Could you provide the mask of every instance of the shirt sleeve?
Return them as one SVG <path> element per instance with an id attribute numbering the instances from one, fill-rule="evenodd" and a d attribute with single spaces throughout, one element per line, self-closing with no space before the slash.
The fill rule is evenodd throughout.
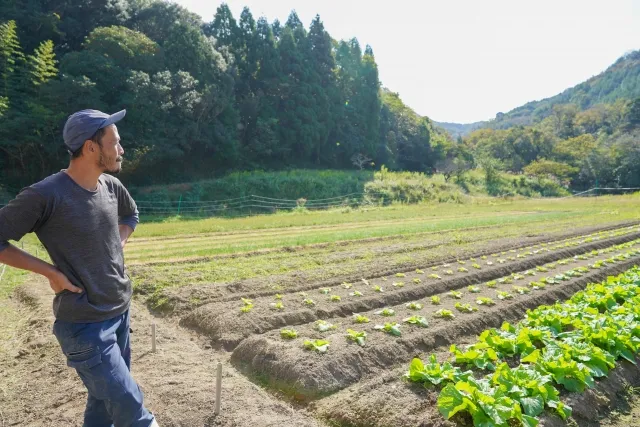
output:
<path id="1" fill-rule="evenodd" d="M 139 214 L 136 203 L 122 183 L 118 180 L 116 180 L 116 191 L 118 202 L 118 208 L 119 224 L 126 225 L 135 230 L 136 227 L 139 222 Z"/>
<path id="2" fill-rule="evenodd" d="M 26 188 L 19 193 L 17 197 L 0 210 L 0 252 L 9 247 L 9 240 L 13 240 L 18 241 L 26 234 L 30 232 L 36 232 L 46 219 L 45 213 L 47 204 L 45 198 L 38 192 L 30 188 Z"/>

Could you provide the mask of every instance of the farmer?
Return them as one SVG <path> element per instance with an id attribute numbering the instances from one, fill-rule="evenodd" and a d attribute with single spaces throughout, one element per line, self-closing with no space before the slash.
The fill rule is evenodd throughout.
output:
<path id="1" fill-rule="evenodd" d="M 84 417 L 84 427 L 142 427 L 157 426 L 154 416 L 143 406 L 143 394 L 130 373 L 129 309 L 132 292 L 131 282 L 124 270 L 123 248 L 138 223 L 138 212 L 135 202 L 119 180 L 103 173 L 118 173 L 121 169 L 123 150 L 115 123 L 125 116 L 126 110 L 111 115 L 95 110 L 82 110 L 71 115 L 66 122 L 63 132 L 64 143 L 71 156 L 69 167 L 21 191 L 16 198 L 0 210 L 0 263 L 34 272 L 46 277 L 55 295 L 53 302 L 55 320 L 53 331 L 67 360 L 67 365 L 75 369 L 89 392 Z M 40 260 L 10 244 L 8 240 L 19 240 L 28 232 L 35 232 L 50 256 L 52 264 Z"/>

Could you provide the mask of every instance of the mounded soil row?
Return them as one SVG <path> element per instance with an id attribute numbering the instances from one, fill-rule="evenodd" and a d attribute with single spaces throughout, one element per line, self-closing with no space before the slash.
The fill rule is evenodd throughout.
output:
<path id="1" fill-rule="evenodd" d="M 369 290 L 363 297 L 356 298 L 348 296 L 352 289 L 337 288 L 330 293 L 341 296 L 341 302 L 336 303 L 324 301 L 320 304 L 322 295 L 316 294 L 309 296 L 319 303 L 312 308 L 303 308 L 301 303 L 302 297 L 290 294 L 282 297 L 286 308 L 293 304 L 301 308 L 290 311 L 275 312 L 269 308 L 274 299 L 254 301 L 255 306 L 250 313 L 240 313 L 238 300 L 231 302 L 212 303 L 198 308 L 182 319 L 183 325 L 194 329 L 211 338 L 217 343 L 230 350 L 234 348 L 244 339 L 254 334 L 261 334 L 280 327 L 299 325 L 322 319 L 350 316 L 354 313 L 358 313 L 407 302 L 500 278 L 515 272 L 531 269 L 540 265 L 596 250 L 628 242 L 640 238 L 640 232 L 635 232 L 620 236 L 587 243 L 574 247 L 531 256 L 514 262 L 483 267 L 483 269 L 461 273 L 457 272 L 449 278 L 440 272 L 441 280 L 427 278 L 431 270 L 425 270 L 425 274 L 409 273 L 402 279 L 390 279 L 383 281 L 370 282 L 371 286 L 376 285 L 384 287 L 385 293 L 373 293 Z M 403 280 L 407 285 L 401 288 L 394 288 L 391 283 L 396 280 Z M 420 279 L 423 283 L 413 284 L 412 279 Z M 458 264 L 454 264 L 450 267 L 455 270 Z M 465 264 L 469 269 L 474 270 L 471 266 Z"/>
<path id="2" fill-rule="evenodd" d="M 374 267 L 368 265 L 366 270 L 355 274 L 336 274 L 330 265 L 326 266 L 328 279 L 320 280 L 307 278 L 304 272 L 299 272 L 248 279 L 227 283 L 208 283 L 184 286 L 173 289 L 168 289 L 162 293 L 169 302 L 162 311 L 177 314 L 214 302 L 237 301 L 242 297 L 251 298 L 271 296 L 280 291 L 274 290 L 272 284 L 286 284 L 286 292 L 295 292 L 306 291 L 323 287 L 334 287 L 343 282 L 354 282 L 364 278 L 371 280 L 404 271 L 412 271 L 419 268 L 426 269 L 446 263 L 453 263 L 462 257 L 479 258 L 493 253 L 521 249 L 532 245 L 556 242 L 595 233 L 622 229 L 640 224 L 640 221 L 620 223 L 604 227 L 588 227 L 575 229 L 570 232 L 528 236 L 522 236 L 515 238 L 497 239 L 483 244 L 479 247 L 471 243 L 470 247 L 456 250 L 454 255 L 449 251 L 427 261 L 417 258 L 400 266 L 389 264 L 384 258 L 387 254 L 380 257 Z M 446 247 L 446 243 L 440 242 L 435 248 Z M 134 276 L 139 267 L 135 267 L 131 272 Z M 351 256 L 347 252 L 343 257 Z"/>
<path id="3" fill-rule="evenodd" d="M 296 399 L 308 401 L 328 395 L 359 381 L 366 375 L 374 375 L 386 371 L 395 364 L 409 361 L 413 356 L 455 343 L 464 337 L 478 334 L 488 328 L 498 327 L 505 321 L 518 321 L 528 309 L 566 299 L 590 283 L 601 281 L 610 275 L 618 274 L 630 268 L 640 260 L 637 255 L 628 260 L 587 273 L 583 276 L 520 298 L 509 303 L 486 308 L 475 314 L 461 316 L 442 326 L 427 329 L 420 333 L 409 334 L 391 341 L 369 343 L 363 348 L 345 343 L 335 342 L 326 354 L 310 353 L 297 346 L 293 347 L 286 342 L 265 336 L 253 336 L 243 341 L 232 353 L 231 361 L 245 374 Z"/>

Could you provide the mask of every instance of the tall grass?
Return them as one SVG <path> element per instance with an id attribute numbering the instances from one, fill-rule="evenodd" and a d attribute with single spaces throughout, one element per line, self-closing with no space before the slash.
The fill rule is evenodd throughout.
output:
<path id="1" fill-rule="evenodd" d="M 222 178 L 183 184 L 134 188 L 129 188 L 132 194 L 139 202 L 158 201 L 166 202 L 189 201 L 211 201 L 229 199 L 253 195 L 281 199 L 296 200 L 302 198 L 312 200 L 331 198 L 354 193 L 365 194 L 369 201 L 384 204 L 398 203 L 443 202 L 464 203 L 470 201 L 469 196 L 514 196 L 541 197 L 567 195 L 567 191 L 551 180 L 541 180 L 499 172 L 488 174 L 481 170 L 470 171 L 447 182 L 443 175 L 429 175 L 419 172 L 392 172 L 383 167 L 380 171 L 296 170 L 277 172 L 254 171 L 250 172 L 236 172 Z"/>

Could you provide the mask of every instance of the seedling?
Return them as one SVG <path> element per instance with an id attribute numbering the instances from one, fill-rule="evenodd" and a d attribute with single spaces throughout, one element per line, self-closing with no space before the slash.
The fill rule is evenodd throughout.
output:
<path id="1" fill-rule="evenodd" d="M 461 299 L 463 295 L 462 292 L 454 291 L 449 291 L 451 292 L 447 293 L 448 296 L 455 299 Z"/>
<path id="2" fill-rule="evenodd" d="M 428 327 L 428 323 L 426 319 L 424 317 L 415 315 L 408 318 L 403 319 L 403 322 L 416 325 L 423 327 Z"/>
<path id="3" fill-rule="evenodd" d="M 276 294 L 275 297 L 276 300 L 282 300 L 283 296 L 280 294 Z"/>
<path id="4" fill-rule="evenodd" d="M 272 309 L 277 310 L 284 310 L 284 306 L 282 302 L 278 302 L 274 303 L 271 303 L 270 305 Z"/>
<path id="5" fill-rule="evenodd" d="M 400 336 L 401 332 L 397 323 L 386 323 L 383 325 L 375 325 L 374 328 L 375 330 L 379 330 L 387 333 L 394 336 Z"/>
<path id="6" fill-rule="evenodd" d="M 253 304 L 252 300 L 250 299 L 245 298 L 241 298 L 242 301 L 245 306 L 252 306 Z"/>
<path id="7" fill-rule="evenodd" d="M 418 303 L 412 302 L 406 304 L 406 308 L 413 310 L 419 310 L 423 308 L 422 304 Z"/>
<path id="8" fill-rule="evenodd" d="M 447 275 L 452 275 L 455 273 L 451 270 L 446 270 L 443 272 Z"/>
<path id="9" fill-rule="evenodd" d="M 395 277 L 402 278 L 403 278 L 407 276 L 403 273 L 397 273 L 396 272 Z"/>
<path id="10" fill-rule="evenodd" d="M 325 353 L 328 349 L 329 345 L 329 341 L 325 340 L 305 340 L 303 343 L 303 347 L 308 350 L 312 351 L 316 351 L 319 353 Z"/>
<path id="11" fill-rule="evenodd" d="M 498 299 L 503 300 L 510 299 L 514 298 L 512 297 L 514 296 L 509 293 L 504 291 L 498 291 L 497 294 Z"/>
<path id="12" fill-rule="evenodd" d="M 319 291 L 321 294 L 325 294 L 325 295 L 329 294 L 330 291 L 331 293 L 331 288 L 320 288 Z"/>
<path id="13" fill-rule="evenodd" d="M 393 309 L 385 308 L 381 310 L 375 312 L 376 315 L 380 315 L 388 317 L 391 316 L 395 315 L 395 311 Z"/>
<path id="14" fill-rule="evenodd" d="M 363 296 L 362 292 L 355 290 L 354 292 L 350 293 L 351 296 L 355 296 L 358 297 Z"/>
<path id="15" fill-rule="evenodd" d="M 282 329 L 280 332 L 280 336 L 284 339 L 293 339 L 297 338 L 298 334 L 297 331 L 296 331 L 292 329 Z"/>
<path id="16" fill-rule="evenodd" d="M 349 289 L 353 286 L 352 283 L 348 283 L 344 282 L 346 283 L 342 283 L 343 288 L 345 289 Z"/>
<path id="17" fill-rule="evenodd" d="M 440 276 L 436 274 L 431 274 L 427 277 L 434 279 L 441 279 L 441 276 Z"/>
<path id="18" fill-rule="evenodd" d="M 474 293 L 478 293 L 482 290 L 477 286 L 470 286 L 467 288 L 469 292 Z"/>
<path id="19" fill-rule="evenodd" d="M 243 313 L 247 313 L 251 311 L 253 307 L 253 305 L 246 305 L 242 307 L 241 307 L 240 311 Z"/>
<path id="20" fill-rule="evenodd" d="M 312 299 L 308 298 L 307 298 L 303 300 L 303 303 L 308 306 L 314 306 L 315 304 L 315 303 Z"/>
<path id="21" fill-rule="evenodd" d="M 490 306 L 495 305 L 495 302 L 493 300 L 493 299 L 486 297 L 481 297 L 477 299 L 476 302 L 479 305 L 483 305 Z"/>
<path id="22" fill-rule="evenodd" d="M 417 274 L 424 274 L 424 271 L 420 269 L 416 269 L 415 272 Z"/>
<path id="23" fill-rule="evenodd" d="M 531 291 L 531 289 L 524 287 L 514 286 L 513 289 L 518 293 L 522 295 L 525 294 L 529 294 Z"/>
<path id="24" fill-rule="evenodd" d="M 497 282 L 494 280 L 488 282 L 487 281 L 486 286 L 490 288 L 495 288 L 497 286 Z"/>
<path id="25" fill-rule="evenodd" d="M 374 291 L 377 292 L 381 293 L 384 292 L 383 288 L 380 286 L 379 285 L 375 285 L 373 288 Z"/>
<path id="26" fill-rule="evenodd" d="M 471 265 L 473 266 L 472 267 L 477 269 L 481 269 L 481 266 L 479 264 L 475 263 Z"/>
<path id="27" fill-rule="evenodd" d="M 393 282 L 392 286 L 393 285 L 395 287 L 402 287 L 404 286 L 404 282 Z"/>
<path id="28" fill-rule="evenodd" d="M 531 282 L 530 281 L 529 286 L 534 290 L 544 289 L 546 286 L 544 283 L 540 282 Z"/>
<path id="29" fill-rule="evenodd" d="M 338 327 L 326 321 L 322 320 L 319 320 L 314 323 L 314 328 L 320 332 L 325 332 L 330 330 L 334 330 Z"/>
<path id="30" fill-rule="evenodd" d="M 464 261 L 460 260 L 456 261 L 459 263 L 457 264 L 464 265 L 467 263 Z"/>
<path id="31" fill-rule="evenodd" d="M 441 301 L 440 297 L 436 295 L 431 297 L 431 303 L 434 305 L 439 305 Z"/>
<path id="32" fill-rule="evenodd" d="M 434 317 L 446 319 L 452 319 L 456 318 L 452 311 L 444 309 L 439 309 L 441 310 L 437 310 L 434 314 Z"/>
<path id="33" fill-rule="evenodd" d="M 467 271 L 469 270 L 464 267 L 459 267 L 458 270 L 458 272 L 464 273 L 469 272 Z"/>
<path id="34" fill-rule="evenodd" d="M 359 346 L 364 346 L 367 335 L 368 334 L 364 331 L 360 332 L 361 331 L 356 331 L 351 329 L 347 329 L 347 333 L 346 337 L 350 340 L 356 342 Z"/>
<path id="35" fill-rule="evenodd" d="M 418 278 L 414 278 L 413 281 L 413 283 L 417 284 L 421 283 L 421 279 Z"/>
<path id="36" fill-rule="evenodd" d="M 473 307 L 469 304 L 465 304 L 457 303 L 455 304 L 455 308 L 459 311 L 467 313 L 471 313 L 478 310 L 476 309 L 478 308 Z"/>
<path id="37" fill-rule="evenodd" d="M 353 316 L 354 322 L 359 324 L 368 323 L 370 322 L 369 318 L 363 315 L 355 314 Z"/>
<path id="38" fill-rule="evenodd" d="M 341 301 L 341 297 L 338 295 L 333 295 L 330 297 L 330 301 L 335 302 L 339 302 Z"/>

